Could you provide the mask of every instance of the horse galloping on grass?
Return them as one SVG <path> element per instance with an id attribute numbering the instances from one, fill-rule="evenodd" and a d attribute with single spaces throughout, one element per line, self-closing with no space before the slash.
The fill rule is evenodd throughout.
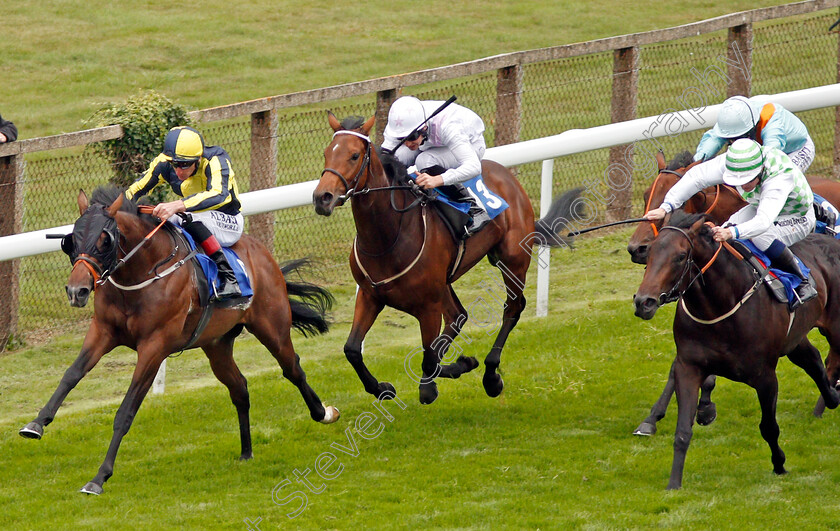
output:
<path id="1" fill-rule="evenodd" d="M 724 184 L 702 190 L 687 201 L 681 209 L 688 213 L 705 213 L 717 224 L 723 223 L 733 214 L 747 204 L 734 189 Z M 694 161 L 691 153 L 686 151 L 677 155 L 667 166 L 662 152 L 657 152 L 656 156 L 659 172 L 657 176 L 644 193 L 645 205 L 645 212 L 657 207 L 663 202 L 666 194 L 690 168 L 700 163 Z M 634 263 L 646 264 L 649 247 L 657 236 L 665 220 L 640 222 L 630 239 L 627 249 Z M 649 436 L 656 433 L 656 425 L 665 415 L 674 390 L 674 373 L 672 364 L 666 385 L 660 397 L 652 407 L 650 413 L 634 431 L 635 435 Z M 716 384 L 715 375 L 709 375 L 702 385 L 697 414 L 698 424 L 707 425 L 716 419 L 716 406 L 711 400 L 711 394 Z M 819 177 L 807 177 L 812 190 L 826 199 L 836 207 L 840 207 L 840 183 Z M 820 415 L 825 406 L 820 399 L 815 409 L 815 414 Z M 840 376 L 839 366 L 834 375 Z"/>
<path id="2" fill-rule="evenodd" d="M 454 363 L 442 365 L 446 351 L 458 335 L 467 319 L 467 312 L 452 287 L 453 283 L 485 257 L 502 271 L 507 294 L 501 325 L 495 341 L 485 360 L 484 389 L 489 396 L 496 397 L 503 391 L 504 382 L 497 372 L 506 340 L 518 321 L 525 306 L 523 289 L 534 243 L 558 242 L 557 230 L 571 215 L 580 189 L 570 191 L 556 201 L 549 216 L 535 224 L 531 202 L 521 185 L 507 169 L 494 161 L 482 160 L 482 175 L 489 192 L 505 200 L 510 206 L 460 247 L 446 228 L 443 221 L 409 191 L 405 168 L 393 157 L 380 154 L 372 145 L 368 135 L 375 121 L 352 117 L 341 122 L 329 112 L 329 123 L 335 133 L 325 152 L 325 166 L 313 195 L 316 213 L 328 216 L 349 197 L 357 233 L 350 257 L 351 271 L 359 287 L 351 331 L 344 348 L 346 356 L 368 392 L 379 398 L 395 397 L 393 384 L 378 381 L 364 364 L 361 348 L 365 336 L 384 307 L 389 306 L 413 315 L 420 323 L 423 350 L 422 377 L 418 378 L 420 403 L 430 404 L 438 397 L 436 377 L 457 378 L 479 366 L 475 357 L 460 356 Z M 441 320 L 445 329 L 441 335 Z"/>
<path id="3" fill-rule="evenodd" d="M 283 375 L 299 388 L 313 420 L 329 424 L 338 419 L 339 411 L 332 406 L 325 406 L 308 384 L 291 341 L 290 331 L 292 326 L 305 334 L 327 332 L 328 326 L 325 315 L 334 300 L 326 289 L 304 282 L 290 282 L 283 276 L 305 264 L 304 260 L 293 261 L 281 269 L 266 248 L 254 238 L 244 234 L 233 247 L 248 271 L 253 293 L 249 304 L 226 308 L 217 307 L 204 314 L 197 287 L 198 274 L 188 259 L 193 255 L 168 222 L 165 231 L 156 231 L 157 220 L 142 212 L 115 187 L 100 187 L 94 191 L 91 203 L 82 191 L 77 198 L 81 217 L 75 223 L 73 235 L 66 236 L 61 246 L 71 257 L 73 267 L 65 288 L 72 306 L 84 307 L 92 291 L 98 286 L 93 318 L 78 357 L 66 371 L 57 389 L 35 419 L 19 431 L 22 436 L 39 440 L 67 395 L 104 355 L 119 345 L 124 345 L 137 351 L 137 363 L 126 395 L 116 414 L 112 440 L 97 475 L 80 490 L 86 494 L 102 494 L 104 482 L 112 476 L 117 451 L 154 379 L 160 365 L 171 354 L 187 348 L 199 347 L 206 353 L 215 377 L 227 387 L 238 416 L 241 447 L 240 460 L 252 458 L 247 382 L 233 359 L 233 342 L 245 327 L 268 349 L 282 367 Z M 138 250 L 143 243 L 142 252 L 133 252 L 126 258 L 126 249 Z M 299 296 L 300 300 L 290 299 L 289 295 Z"/>

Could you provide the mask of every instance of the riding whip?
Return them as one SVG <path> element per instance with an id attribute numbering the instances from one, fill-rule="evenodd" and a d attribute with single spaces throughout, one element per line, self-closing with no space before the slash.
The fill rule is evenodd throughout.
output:
<path id="1" fill-rule="evenodd" d="M 639 218 L 635 219 L 631 219 L 620 221 L 613 222 L 601 225 L 580 230 L 573 231 L 568 233 L 567 237 L 573 237 L 581 234 L 600 229 L 612 226 L 623 224 L 636 223 L 638 222 L 651 221 L 646 218 Z"/>

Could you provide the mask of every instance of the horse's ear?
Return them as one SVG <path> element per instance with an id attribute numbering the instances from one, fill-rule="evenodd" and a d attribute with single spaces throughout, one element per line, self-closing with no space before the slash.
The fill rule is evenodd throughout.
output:
<path id="1" fill-rule="evenodd" d="M 331 111 L 327 111 L 328 115 L 328 120 L 330 125 L 332 129 L 336 132 L 341 129 L 341 125 L 340 122 Z"/>
<path id="2" fill-rule="evenodd" d="M 364 135 L 368 136 L 370 131 L 372 128 L 375 122 L 375 116 L 373 116 L 364 123 L 362 127 L 362 131 Z"/>
<path id="3" fill-rule="evenodd" d="M 84 190 L 80 189 L 79 194 L 77 198 L 77 202 L 80 211 L 80 215 L 83 215 L 89 206 L 89 202 Z"/>
<path id="4" fill-rule="evenodd" d="M 708 219 L 706 216 L 702 216 L 702 217 L 692 224 L 690 232 L 694 234 L 701 234 L 705 231 L 709 231 L 711 227 L 707 226 Z"/>
<path id="5" fill-rule="evenodd" d="M 120 193 L 113 203 L 108 207 L 108 215 L 113 218 L 116 217 L 117 212 L 119 211 L 122 205 L 125 198 L 124 193 Z"/>
<path id="6" fill-rule="evenodd" d="M 659 171 L 663 171 L 666 167 L 666 163 L 664 155 L 664 153 L 660 150 L 656 152 L 655 156 L 657 163 Z"/>

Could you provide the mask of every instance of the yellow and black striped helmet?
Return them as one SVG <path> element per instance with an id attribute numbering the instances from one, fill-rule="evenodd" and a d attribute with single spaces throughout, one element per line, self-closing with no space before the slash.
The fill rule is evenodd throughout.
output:
<path id="1" fill-rule="evenodd" d="M 196 130 L 190 127 L 184 126 L 180 126 L 171 129 L 167 134 L 165 138 L 163 153 L 176 162 L 193 162 L 198 160 L 204 152 L 204 141 L 202 135 Z"/>

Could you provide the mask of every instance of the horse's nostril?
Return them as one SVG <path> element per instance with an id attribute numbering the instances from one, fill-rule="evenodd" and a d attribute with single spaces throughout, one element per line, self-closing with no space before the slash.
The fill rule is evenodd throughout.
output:
<path id="1" fill-rule="evenodd" d="M 323 194 L 322 194 L 320 198 L 319 199 L 320 203 L 325 205 L 329 204 L 332 200 L 333 196 L 331 193 L 327 192 Z"/>

